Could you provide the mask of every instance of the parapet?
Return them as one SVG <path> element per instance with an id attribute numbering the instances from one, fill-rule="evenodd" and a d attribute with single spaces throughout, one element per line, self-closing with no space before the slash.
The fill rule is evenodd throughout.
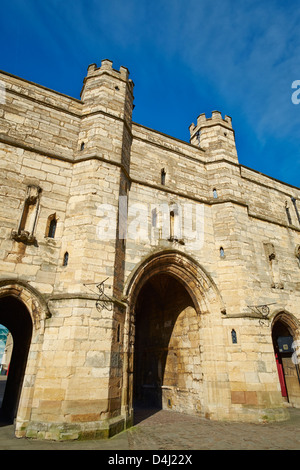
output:
<path id="1" fill-rule="evenodd" d="M 112 81 L 117 81 L 125 83 L 127 88 L 131 94 L 133 100 L 133 93 L 134 85 L 133 81 L 129 77 L 129 70 L 125 67 L 121 66 L 119 70 L 114 69 L 112 61 L 108 59 L 101 60 L 101 66 L 99 67 L 94 63 L 89 65 L 87 69 L 87 75 L 83 81 L 83 86 L 80 95 L 83 100 L 85 97 L 87 88 L 94 87 L 93 82 L 98 84 L 101 82 L 102 78 L 105 79 L 105 76 L 109 76 Z M 115 83 L 115 90 L 119 89 L 117 83 Z M 89 81 L 92 84 L 88 85 Z"/>
<path id="2" fill-rule="evenodd" d="M 217 125 L 222 125 L 227 128 L 232 130 L 232 120 L 230 116 L 226 115 L 222 119 L 222 115 L 220 111 L 212 111 L 212 115 L 210 118 L 206 118 L 205 113 L 200 114 L 197 119 L 197 124 L 192 123 L 189 127 L 190 132 L 191 136 L 196 132 L 197 132 L 204 127 L 212 126 Z"/>
<path id="3" fill-rule="evenodd" d="M 113 63 L 111 60 L 107 59 L 103 59 L 101 62 L 101 66 L 97 68 L 97 64 L 94 63 L 89 65 L 87 71 L 87 77 L 98 75 L 98 74 L 103 72 L 107 72 L 114 76 L 117 78 L 132 82 L 132 81 L 129 77 L 129 71 L 126 67 L 122 66 L 121 66 L 119 70 L 113 69 Z"/>
<path id="4" fill-rule="evenodd" d="M 226 159 L 231 161 L 238 162 L 237 151 L 236 151 L 234 131 L 232 127 L 232 120 L 230 116 L 226 115 L 222 118 L 221 112 L 213 110 L 211 118 L 206 118 L 205 114 L 203 113 L 198 116 L 196 127 L 193 122 L 189 127 L 190 133 L 190 143 L 207 151 L 209 151 L 209 159 L 212 161 L 218 159 Z"/>

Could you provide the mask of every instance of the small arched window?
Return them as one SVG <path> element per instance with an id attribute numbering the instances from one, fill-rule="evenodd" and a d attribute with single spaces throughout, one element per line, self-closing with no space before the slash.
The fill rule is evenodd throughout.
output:
<path id="1" fill-rule="evenodd" d="M 237 335 L 235 330 L 233 329 L 232 328 L 231 333 L 232 343 L 235 344 L 237 344 Z"/>
<path id="2" fill-rule="evenodd" d="M 56 214 L 53 214 L 48 217 L 47 223 L 45 236 L 50 238 L 54 238 L 55 236 L 56 229 L 57 225 L 57 221 Z"/>
<path id="3" fill-rule="evenodd" d="M 63 259 L 63 266 L 67 266 L 68 264 L 69 256 L 68 252 L 65 252 Z"/>
<path id="4" fill-rule="evenodd" d="M 164 185 L 165 185 L 166 175 L 165 169 L 163 167 L 161 170 L 161 184 Z"/>
<path id="5" fill-rule="evenodd" d="M 218 197 L 217 191 L 214 187 L 213 191 L 213 195 L 214 199 L 217 199 Z"/>
<path id="6" fill-rule="evenodd" d="M 83 142 L 82 141 L 80 148 L 81 151 L 83 151 L 85 147 L 85 143 Z"/>
<path id="7" fill-rule="evenodd" d="M 224 247 L 220 247 L 220 257 L 223 258 L 225 257 L 225 252 L 223 248 Z"/>

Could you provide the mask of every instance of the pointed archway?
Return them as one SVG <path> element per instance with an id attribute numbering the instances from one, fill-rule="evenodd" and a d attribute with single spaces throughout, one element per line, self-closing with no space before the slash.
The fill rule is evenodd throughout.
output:
<path id="1" fill-rule="evenodd" d="M 294 317 L 286 312 L 281 312 L 275 316 L 272 326 L 272 338 L 276 363 L 281 392 L 283 399 L 296 407 L 300 407 L 300 376 L 299 359 L 296 354 L 296 350 L 295 345 L 299 336 L 298 322 Z"/>
<path id="2" fill-rule="evenodd" d="M 171 409 L 184 412 L 187 405 L 186 394 L 190 396 L 193 391 L 198 395 L 193 406 L 200 408 L 201 391 L 199 385 L 199 378 L 201 374 L 201 360 L 199 348 L 200 340 L 199 336 L 200 326 L 200 319 L 196 312 L 192 299 L 184 286 L 173 276 L 163 273 L 152 276 L 144 285 L 139 294 L 136 304 L 135 314 L 136 318 L 136 331 L 134 361 L 134 409 L 144 408 L 151 409 Z"/>
<path id="3" fill-rule="evenodd" d="M 203 316 L 212 313 L 219 315 L 224 311 L 224 304 L 215 283 L 200 265 L 184 253 L 174 250 L 155 253 L 142 261 L 127 281 L 125 292 L 128 300 L 127 318 L 125 324 L 127 334 L 125 339 L 124 356 L 123 414 L 132 420 L 133 404 L 140 400 L 149 406 L 156 406 L 184 412 L 203 413 L 203 376 L 201 368 L 201 324 Z"/>
<path id="4" fill-rule="evenodd" d="M 32 412 L 35 389 L 35 383 L 38 370 L 39 357 L 42 347 L 46 320 L 51 317 L 51 313 L 45 300 L 41 294 L 34 288 L 27 283 L 17 280 L 4 279 L 0 281 L 0 323 L 8 328 L 13 338 L 13 348 L 9 370 L 2 405 L 2 419 L 14 421 L 15 427 L 15 435 L 18 437 L 25 437 L 32 418 Z"/>

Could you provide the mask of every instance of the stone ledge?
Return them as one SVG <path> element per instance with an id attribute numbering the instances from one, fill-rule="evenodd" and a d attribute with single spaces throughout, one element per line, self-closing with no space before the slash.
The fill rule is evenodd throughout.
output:
<path id="1" fill-rule="evenodd" d="M 78 423 L 47 423 L 30 421 L 27 423 L 16 423 L 16 429 L 15 434 L 17 438 L 23 438 L 41 440 L 49 440 L 58 441 L 75 440 L 98 439 L 107 439 L 125 430 L 126 426 L 125 418 L 121 416 L 103 421 L 101 421 Z"/>

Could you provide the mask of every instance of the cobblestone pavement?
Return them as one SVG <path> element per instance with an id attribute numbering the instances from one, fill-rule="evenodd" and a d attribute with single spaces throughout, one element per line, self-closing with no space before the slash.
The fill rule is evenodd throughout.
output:
<path id="1" fill-rule="evenodd" d="M 14 438 L 14 426 L 0 426 L 0 450 L 107 450 L 111 451 L 122 450 L 134 451 L 139 450 L 159 451 L 166 450 L 181 450 L 185 451 L 194 450 L 300 450 L 300 409 L 290 408 L 291 417 L 289 421 L 267 424 L 260 424 L 217 422 L 168 411 L 160 410 L 149 415 L 140 416 L 135 426 L 130 429 L 119 434 L 108 440 L 75 441 L 61 442 L 28 440 Z"/>

